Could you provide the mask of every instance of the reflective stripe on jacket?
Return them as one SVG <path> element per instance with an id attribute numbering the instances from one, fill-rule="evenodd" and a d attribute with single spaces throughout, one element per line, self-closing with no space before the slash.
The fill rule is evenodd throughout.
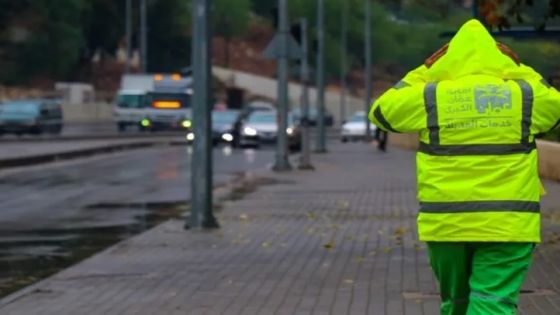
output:
<path id="1" fill-rule="evenodd" d="M 558 126 L 560 117 L 560 93 L 547 85 L 538 73 L 507 55 L 479 22 L 474 20 L 466 23 L 451 41 L 445 53 L 433 64 L 421 66 L 408 74 L 404 79 L 378 99 L 371 108 L 370 119 L 382 129 L 397 132 L 419 132 L 420 146 L 417 158 L 418 197 L 420 202 L 418 221 L 419 238 L 424 241 L 469 241 L 540 242 L 540 183 L 538 172 L 535 136 Z"/>

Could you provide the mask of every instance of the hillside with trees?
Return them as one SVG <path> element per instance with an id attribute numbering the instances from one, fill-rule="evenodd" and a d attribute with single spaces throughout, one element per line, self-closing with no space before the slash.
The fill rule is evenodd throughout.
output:
<path id="1" fill-rule="evenodd" d="M 119 77 L 124 68 L 118 56 L 125 46 L 125 0 L 0 0 L 0 85 L 34 85 L 62 80 L 74 80 L 92 82 L 103 88 L 103 76 Z M 384 78 L 389 81 L 394 80 L 408 69 L 417 65 L 449 39 L 438 35 L 454 30 L 465 21 L 472 17 L 471 1 L 465 0 L 374 0 L 372 8 L 373 55 L 376 78 Z M 262 59 L 261 52 L 273 35 L 275 20 L 274 15 L 276 1 L 246 0 L 213 0 L 214 63 L 268 75 L 275 73 L 274 63 Z M 146 0 L 148 16 L 148 71 L 176 71 L 190 65 L 191 11 L 189 0 Z M 339 78 L 342 36 L 341 27 L 344 2 L 348 5 L 348 77 L 359 83 L 363 71 L 364 31 L 364 0 L 326 0 L 326 59 L 327 73 L 332 83 Z M 518 24 L 527 25 L 542 32 L 555 22 L 558 9 L 557 1 L 550 1 L 550 7 L 539 6 L 537 1 L 505 0 L 482 0 L 478 11 L 486 23 L 495 30 L 506 29 Z M 529 41 L 518 41 L 508 38 L 500 39 L 518 52 L 524 62 L 547 75 L 555 74 L 558 69 L 557 58 L 560 54 L 560 46 L 557 41 L 540 39 L 536 36 Z M 313 49 L 316 29 L 316 0 L 288 0 L 292 22 L 305 16 L 309 21 Z M 135 50 L 138 46 L 139 28 L 138 0 L 134 0 L 132 45 Z"/>

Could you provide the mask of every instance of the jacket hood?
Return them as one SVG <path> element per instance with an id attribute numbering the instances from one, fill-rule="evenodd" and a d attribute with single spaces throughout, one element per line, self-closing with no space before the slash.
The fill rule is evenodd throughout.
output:
<path id="1" fill-rule="evenodd" d="M 444 54 L 426 70 L 426 78 L 431 81 L 451 80 L 468 75 L 477 74 L 483 74 L 495 76 L 505 79 L 524 79 L 541 78 L 533 69 L 522 64 L 518 64 L 516 60 L 504 52 L 499 48 L 498 44 L 485 27 L 477 20 L 473 19 L 465 23 L 459 30 L 449 43 L 447 51 L 440 51 L 431 57 L 436 59 L 438 54 Z"/>

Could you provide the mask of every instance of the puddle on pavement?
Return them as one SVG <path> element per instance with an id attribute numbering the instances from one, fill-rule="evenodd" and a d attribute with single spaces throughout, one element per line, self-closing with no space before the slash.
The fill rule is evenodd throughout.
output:
<path id="1" fill-rule="evenodd" d="M 124 204 L 112 203 L 90 205 L 83 209 L 87 211 L 120 211 L 124 209 L 133 217 L 125 223 L 116 225 L 86 226 L 87 222 L 79 222 L 80 228 L 76 228 L 77 224 L 69 222 L 59 228 L 26 230 L 0 231 L 0 298 L 10 293 L 70 266 L 94 254 L 107 247 L 141 232 L 169 219 L 181 217 L 187 208 L 187 202 L 150 202 L 148 203 L 128 203 Z"/>

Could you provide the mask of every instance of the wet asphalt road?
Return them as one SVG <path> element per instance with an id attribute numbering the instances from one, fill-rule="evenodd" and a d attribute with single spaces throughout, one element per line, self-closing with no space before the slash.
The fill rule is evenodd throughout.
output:
<path id="1" fill-rule="evenodd" d="M 166 219 L 179 216 L 184 212 L 190 193 L 190 149 L 183 146 L 162 146 L 148 149 L 141 149 L 54 164 L 0 172 L 0 296 L 14 289 L 19 285 L 25 285 L 85 257 L 113 243 L 150 227 Z M 259 150 L 232 150 L 228 147 L 214 149 L 215 184 L 223 183 L 233 178 L 235 174 L 266 169 L 273 161 L 273 151 L 269 149 Z"/>

